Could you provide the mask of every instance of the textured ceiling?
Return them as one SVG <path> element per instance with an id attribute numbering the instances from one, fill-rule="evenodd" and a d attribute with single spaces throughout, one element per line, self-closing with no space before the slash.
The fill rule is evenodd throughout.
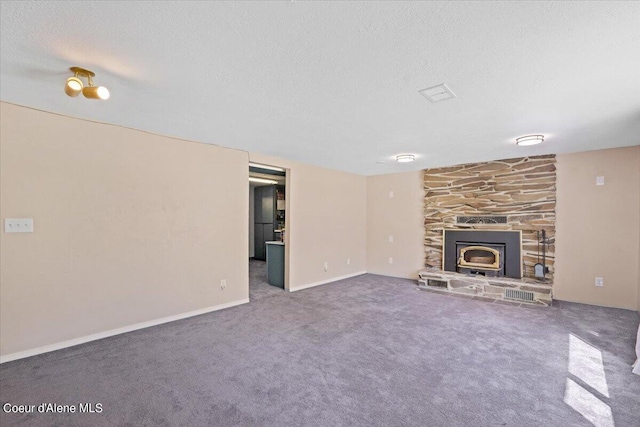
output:
<path id="1" fill-rule="evenodd" d="M 5 101 L 62 114 L 208 143 L 236 148 L 367 175 L 527 155 L 570 152 L 640 144 L 640 2 L 278 2 L 1 2 L 1 37 L 0 98 Z M 95 82 L 111 89 L 112 98 L 105 102 L 65 97 L 63 87 L 70 66 L 91 68 L 97 75 Z M 458 98 L 431 104 L 417 91 L 445 82 Z M 540 146 L 516 148 L 513 138 L 530 133 L 544 133 L 548 139 Z M 391 159 L 402 152 L 416 153 L 419 159 L 411 164 L 398 164 Z"/>

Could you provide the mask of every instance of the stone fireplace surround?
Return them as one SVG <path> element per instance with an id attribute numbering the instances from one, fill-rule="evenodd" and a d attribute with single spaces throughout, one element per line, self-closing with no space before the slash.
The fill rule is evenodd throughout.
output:
<path id="1" fill-rule="evenodd" d="M 505 290 L 523 291 L 534 297 L 532 301 L 516 301 L 540 305 L 550 305 L 552 300 L 552 289 L 554 269 L 556 180 L 555 155 L 543 155 L 424 170 L 425 210 L 425 269 L 419 272 L 421 287 L 443 292 L 457 293 L 489 300 L 508 300 L 513 293 Z M 521 259 L 522 277 L 504 277 L 496 278 L 473 275 L 473 276 L 443 270 L 444 230 L 481 230 L 494 231 L 507 230 L 520 231 L 522 235 Z M 538 260 L 538 233 L 544 229 L 547 235 L 547 266 L 549 270 L 544 279 L 535 279 L 533 267 Z M 468 221 L 469 217 L 479 218 L 479 221 Z"/>

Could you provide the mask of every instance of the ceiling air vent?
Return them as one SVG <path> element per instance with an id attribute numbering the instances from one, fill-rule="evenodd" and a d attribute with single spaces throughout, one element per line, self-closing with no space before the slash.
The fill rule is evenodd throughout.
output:
<path id="1" fill-rule="evenodd" d="M 455 98 L 457 96 L 447 87 L 445 83 L 418 91 L 432 103 L 443 101 L 449 99 Z"/>

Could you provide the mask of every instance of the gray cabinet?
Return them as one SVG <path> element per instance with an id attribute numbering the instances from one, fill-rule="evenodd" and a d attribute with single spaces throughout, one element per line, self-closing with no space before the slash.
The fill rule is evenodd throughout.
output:
<path id="1" fill-rule="evenodd" d="M 254 233 L 254 259 L 266 260 L 266 251 L 265 242 L 275 240 L 274 228 L 276 223 L 276 188 L 273 184 L 268 186 L 256 187 L 254 190 Z"/>
<path id="2" fill-rule="evenodd" d="M 263 224 L 261 223 L 256 223 L 254 230 L 254 242 L 255 246 L 254 253 L 254 258 L 261 260 L 266 260 L 266 253 L 265 242 L 274 240 L 273 223 L 267 223 Z"/>
<path id="3" fill-rule="evenodd" d="M 266 244 L 267 260 L 267 269 L 268 283 L 271 285 L 284 288 L 284 244 L 277 242 L 271 242 Z"/>
<path id="4" fill-rule="evenodd" d="M 264 234 L 264 224 L 259 223 L 255 223 L 254 232 L 254 258 L 260 260 L 266 260 L 266 252 Z"/>
<path id="5" fill-rule="evenodd" d="M 274 187 L 269 187 L 264 190 L 262 200 L 262 204 L 261 209 L 262 213 L 263 223 L 273 223 L 274 219 L 275 205 L 275 191 Z"/>
<path id="6" fill-rule="evenodd" d="M 255 223 L 273 223 L 275 216 L 275 186 L 271 185 L 269 186 L 256 187 L 254 191 L 255 202 L 254 207 Z"/>

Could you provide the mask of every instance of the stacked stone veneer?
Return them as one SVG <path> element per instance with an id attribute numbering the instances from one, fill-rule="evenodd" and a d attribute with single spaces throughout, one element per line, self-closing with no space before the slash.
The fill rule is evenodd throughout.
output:
<path id="1" fill-rule="evenodd" d="M 419 272 L 419 288 L 428 290 L 462 295 L 485 301 L 494 302 L 499 301 L 514 304 L 529 304 L 543 306 L 552 306 L 552 289 L 551 285 L 532 279 L 495 278 L 482 276 L 471 276 L 458 273 L 438 270 L 432 268 L 428 268 Z M 531 300 L 522 300 L 518 298 L 510 298 L 505 291 L 508 289 L 527 292 L 531 294 Z"/>
<path id="2" fill-rule="evenodd" d="M 522 230 L 523 278 L 535 278 L 533 267 L 538 261 L 537 254 L 538 247 L 536 232 L 545 229 L 549 243 L 547 247 L 546 262 L 549 272 L 541 283 L 549 286 L 553 280 L 554 269 L 555 235 L 556 175 L 555 155 L 547 155 L 509 159 L 424 170 L 424 188 L 425 192 L 424 211 L 426 266 L 440 271 L 442 267 L 443 243 L 443 229 L 513 230 Z M 507 216 L 507 224 L 460 224 L 455 221 L 458 216 Z"/>

